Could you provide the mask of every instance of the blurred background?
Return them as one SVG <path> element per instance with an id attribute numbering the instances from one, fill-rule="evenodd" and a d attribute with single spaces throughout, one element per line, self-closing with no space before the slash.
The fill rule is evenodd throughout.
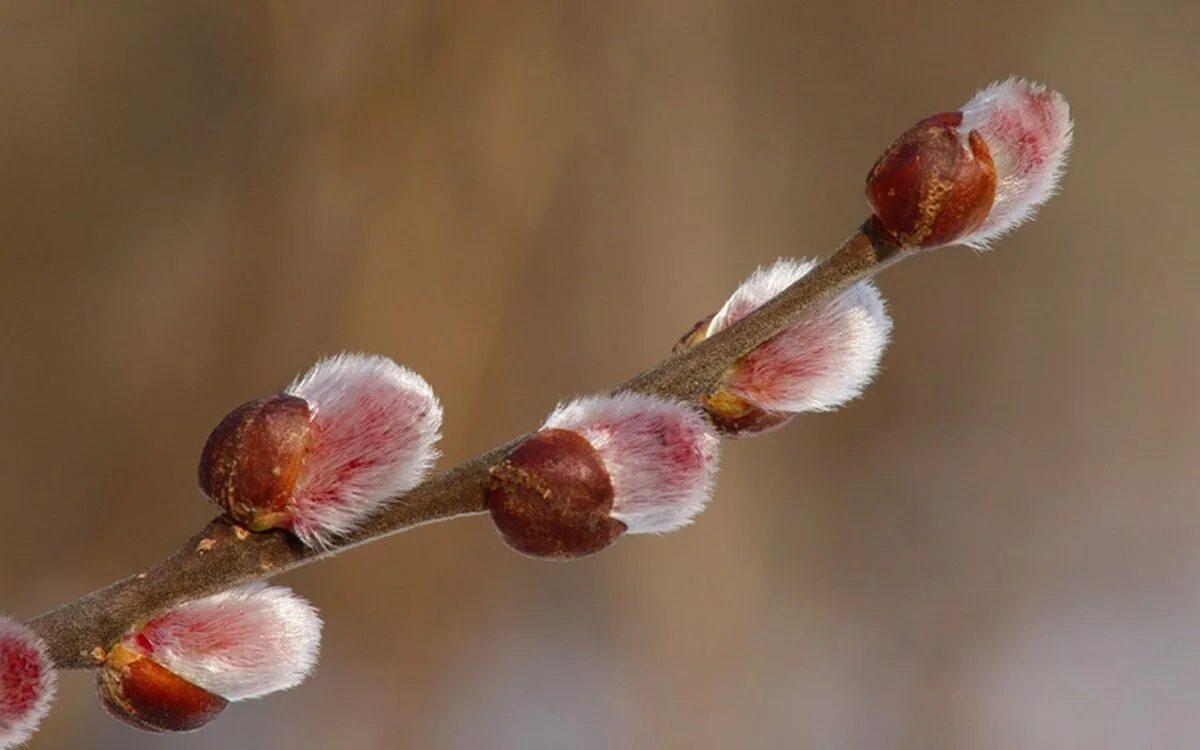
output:
<path id="1" fill-rule="evenodd" d="M 691 529 L 661 538 L 635 538 L 577 564 L 538 564 L 507 551 L 484 517 L 423 528 L 283 577 L 322 609 L 328 625 L 318 674 L 295 692 L 232 707 L 208 729 L 185 737 L 141 734 L 103 716 L 86 673 L 64 674 L 59 702 L 30 748 L 47 748 L 1107 748 L 1200 746 L 1200 503 L 1195 207 L 1200 195 L 1197 8 L 1180 2 L 1107 3 L 667 2 L 379 2 L 9 2 L 0 7 L 0 404 L 1 603 L 6 612 L 28 618 L 159 560 L 214 514 L 195 488 L 194 465 L 207 431 L 236 403 L 277 390 L 321 355 L 347 349 L 385 353 L 426 375 L 447 407 L 444 467 L 536 426 L 558 399 L 609 387 L 653 362 L 760 262 L 827 253 L 867 215 L 861 181 L 881 149 L 916 118 L 963 104 L 976 88 L 1013 72 L 1047 82 L 1068 96 L 1079 127 L 1062 194 L 1031 224 L 982 257 L 962 249 L 925 254 L 880 276 L 897 328 L 881 374 L 864 398 L 835 413 L 806 416 L 770 437 L 727 444 L 716 500 Z"/>

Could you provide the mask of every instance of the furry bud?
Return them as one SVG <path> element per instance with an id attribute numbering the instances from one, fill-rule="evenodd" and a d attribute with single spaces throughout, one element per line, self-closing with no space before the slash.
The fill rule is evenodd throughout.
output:
<path id="1" fill-rule="evenodd" d="M 210 435 L 202 453 L 198 474 L 201 489 L 236 521 L 257 532 L 276 527 L 289 529 L 309 546 L 322 546 L 357 527 L 361 521 L 419 482 L 434 461 L 442 410 L 431 388 L 420 376 L 382 356 L 345 354 L 319 362 L 278 396 L 241 405 L 223 419 Z"/>
<path id="2" fill-rule="evenodd" d="M 1066 163 L 1073 136 L 1073 127 L 1068 104 L 1062 95 L 1039 84 L 1014 78 L 984 88 L 963 107 L 960 132 L 979 132 L 990 150 L 997 174 L 996 194 L 990 212 L 982 225 L 959 242 L 983 250 L 990 242 L 1032 218 L 1039 207 L 1055 193 Z"/>
<path id="3" fill-rule="evenodd" d="M 607 546 L 623 533 L 653 533 L 670 531 L 685 525 L 702 510 L 710 494 L 717 465 L 717 437 L 699 411 L 683 404 L 640 394 L 622 393 L 612 396 L 582 398 L 557 407 L 539 432 L 522 442 L 493 472 L 487 507 L 506 542 L 516 550 L 537 557 L 565 559 L 589 555 Z"/>
<path id="4" fill-rule="evenodd" d="M 868 174 L 866 192 L 878 224 L 903 247 L 923 249 L 958 243 L 980 248 L 1027 220 L 1055 192 L 1073 136 L 1069 108 L 1062 96 L 1037 84 L 1013 78 L 984 88 L 959 111 L 938 114 L 924 119 L 893 142 Z"/>
<path id="5" fill-rule="evenodd" d="M 57 674 L 44 642 L 29 628 L 9 618 L 0 617 L 0 748 L 13 748 L 28 740 L 49 710 L 56 690 Z"/>
<path id="6" fill-rule="evenodd" d="M 114 716 L 138 728 L 156 731 L 189 731 L 210 722 L 229 702 L 254 698 L 296 686 L 313 670 L 319 647 L 321 621 L 312 605 L 288 589 L 254 582 L 162 612 L 111 648 L 97 674 L 97 688 L 105 708 Z"/>
<path id="7" fill-rule="evenodd" d="M 739 360 L 726 373 L 719 388 L 701 401 L 720 431 L 731 436 L 754 435 L 783 425 L 796 413 L 830 410 L 859 395 L 875 374 L 893 326 L 877 289 L 871 281 L 860 282 Z M 679 346 L 688 348 L 726 328 L 769 301 L 812 270 L 814 262 L 780 259 L 767 268 L 760 268 L 743 282 L 720 310 L 683 338 Z"/>

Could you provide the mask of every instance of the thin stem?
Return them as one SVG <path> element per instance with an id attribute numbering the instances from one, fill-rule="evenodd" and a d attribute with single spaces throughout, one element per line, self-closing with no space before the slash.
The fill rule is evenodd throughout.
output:
<path id="1" fill-rule="evenodd" d="M 485 512 L 490 471 L 520 439 L 434 475 L 327 550 L 307 548 L 287 532 L 251 533 L 218 516 L 170 557 L 146 571 L 117 582 L 28 622 L 30 626 L 47 641 L 53 661 L 62 669 L 92 668 L 104 659 L 105 649 L 162 609 L 211 594 L 243 582 L 267 578 L 351 548 L 427 523 Z M 618 390 L 630 390 L 692 402 L 715 390 L 724 372 L 741 357 L 806 316 L 812 309 L 909 254 L 887 240 L 870 219 L 829 257 L 769 303 L 691 349 L 668 358 L 623 384 Z"/>

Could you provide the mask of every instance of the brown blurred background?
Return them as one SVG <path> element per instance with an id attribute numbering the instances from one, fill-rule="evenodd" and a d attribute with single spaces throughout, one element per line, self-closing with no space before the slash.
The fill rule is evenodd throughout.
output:
<path id="1" fill-rule="evenodd" d="M 956 249 L 922 256 L 880 277 L 897 325 L 884 370 L 865 398 L 836 413 L 803 417 L 781 434 L 728 445 L 715 502 L 692 529 L 662 538 L 635 538 L 579 564 L 539 564 L 508 552 L 483 517 L 422 529 L 286 576 L 328 619 L 318 674 L 297 691 L 233 707 L 207 730 L 188 736 L 142 735 L 102 716 L 86 673 L 65 674 L 58 703 L 31 748 L 1093 748 L 1200 746 L 1200 503 L 1195 208 L 1200 195 L 1195 4 L 784 2 L 379 2 L 13 2 L 0 6 L 0 403 L 1 605 L 26 618 L 157 561 L 214 513 L 194 488 L 194 464 L 206 433 L 229 407 L 278 388 L 322 354 L 348 349 L 382 352 L 421 371 L 438 389 L 447 411 L 444 466 L 535 426 L 559 398 L 605 388 L 649 364 L 761 261 L 826 253 L 866 215 L 861 180 L 881 148 L 918 117 L 963 103 L 976 87 L 1014 72 L 1051 83 L 1070 99 L 1079 129 L 1062 194 L 1031 224 L 982 257 Z"/>

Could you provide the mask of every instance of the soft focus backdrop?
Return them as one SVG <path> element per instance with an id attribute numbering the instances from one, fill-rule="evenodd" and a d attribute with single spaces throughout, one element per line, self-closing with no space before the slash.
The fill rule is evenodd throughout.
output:
<path id="1" fill-rule="evenodd" d="M 324 654 L 316 676 L 295 692 L 232 707 L 212 726 L 191 736 L 142 735 L 103 716 L 86 673 L 64 675 L 59 702 L 30 748 L 912 748 L 1194 748 L 1200 745 L 1200 481 L 1195 227 L 1200 178 L 1195 5 L 1180 3 L 957 3 L 379 2 L 11 2 L 0 7 L 0 404 L 0 607 L 28 618 L 162 558 L 214 513 L 195 490 L 194 465 L 207 431 L 234 404 L 277 389 L 323 354 L 349 349 L 383 352 L 425 374 L 446 404 L 445 466 L 535 426 L 560 397 L 606 388 L 654 361 L 760 262 L 829 251 L 866 215 L 861 179 L 888 141 L 921 116 L 962 104 L 977 87 L 1014 72 L 1047 82 L 1067 94 L 1079 127 L 1061 197 L 990 254 L 946 249 L 902 264 L 879 278 L 897 324 L 881 375 L 864 399 L 758 440 L 727 444 L 716 500 L 691 529 L 662 538 L 634 538 L 578 564 L 538 564 L 507 551 L 483 517 L 421 529 L 284 577 L 326 615 Z"/>

